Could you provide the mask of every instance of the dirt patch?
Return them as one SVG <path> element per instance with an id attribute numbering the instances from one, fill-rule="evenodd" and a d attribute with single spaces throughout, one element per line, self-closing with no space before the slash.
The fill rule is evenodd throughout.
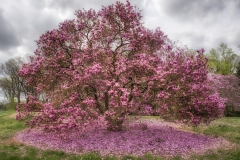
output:
<path id="1" fill-rule="evenodd" d="M 16 119 L 16 117 L 17 113 L 14 113 L 10 115 L 9 114 L 8 118 Z"/>

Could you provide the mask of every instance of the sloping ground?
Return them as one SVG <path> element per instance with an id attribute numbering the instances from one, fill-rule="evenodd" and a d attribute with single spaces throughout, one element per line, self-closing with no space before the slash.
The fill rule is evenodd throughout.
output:
<path id="1" fill-rule="evenodd" d="M 226 105 L 233 106 L 235 111 L 240 111 L 240 79 L 234 75 L 230 75 L 226 76 L 214 74 L 209 74 L 208 76 L 212 86 L 218 92 L 220 96 L 227 99 Z"/>
<path id="2" fill-rule="evenodd" d="M 47 133 L 40 130 L 23 131 L 16 136 L 16 140 L 23 143 L 43 149 L 51 149 L 62 150 L 68 152 L 80 153 L 93 152 L 97 152 L 102 155 L 112 155 L 112 154 L 121 156 L 126 155 L 132 155 L 141 156 L 147 153 L 162 156 L 174 156 L 179 155 L 183 157 L 187 157 L 193 154 L 202 154 L 207 151 L 222 148 L 229 148 L 231 143 L 222 138 L 216 138 L 209 136 L 178 130 L 175 124 L 169 126 L 169 122 L 166 123 L 158 119 L 145 119 L 143 120 L 134 120 L 125 124 L 125 130 L 118 132 L 112 132 L 105 129 L 104 128 L 92 129 L 82 132 L 68 133 L 68 137 L 61 137 L 56 134 Z"/>

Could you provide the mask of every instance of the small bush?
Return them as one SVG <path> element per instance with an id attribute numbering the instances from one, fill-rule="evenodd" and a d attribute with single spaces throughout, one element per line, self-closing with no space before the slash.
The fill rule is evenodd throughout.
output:
<path id="1" fill-rule="evenodd" d="M 5 110 L 6 112 L 6 107 L 4 103 L 2 102 L 0 102 L 0 110 Z"/>
<path id="2" fill-rule="evenodd" d="M 240 117 L 240 111 L 236 111 L 234 107 L 235 106 L 228 105 L 225 107 L 224 114 L 226 117 Z"/>
<path id="3" fill-rule="evenodd" d="M 236 68 L 236 75 L 239 79 L 240 77 L 240 62 L 239 62 Z"/>
<path id="4" fill-rule="evenodd" d="M 5 108 L 6 106 L 6 110 L 15 110 L 18 103 L 16 102 L 15 102 L 14 98 L 10 98 L 10 100 L 7 104 L 6 102 Z"/>

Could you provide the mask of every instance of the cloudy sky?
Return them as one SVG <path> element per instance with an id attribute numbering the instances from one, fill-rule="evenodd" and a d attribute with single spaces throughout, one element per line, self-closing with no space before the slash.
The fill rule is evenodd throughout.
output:
<path id="1" fill-rule="evenodd" d="M 137 6 L 142 12 L 144 25 L 150 29 L 154 29 L 158 26 L 172 41 L 178 41 L 183 46 L 187 45 L 189 48 L 194 49 L 205 48 L 207 53 L 212 48 L 217 48 L 220 42 L 226 43 L 233 49 L 235 53 L 240 54 L 240 50 L 236 47 L 240 44 L 240 0 L 129 0 L 131 4 Z M 100 10 L 102 6 L 106 6 L 116 2 L 114 0 L 0 0 L 0 64 L 12 57 L 21 56 L 28 54 L 32 54 L 36 48 L 35 40 L 37 40 L 45 31 L 57 28 L 59 23 L 67 19 L 74 19 L 74 11 L 80 9 L 84 8 L 87 10 L 91 8 L 96 10 Z M 124 2 L 126 0 L 120 0 Z"/>

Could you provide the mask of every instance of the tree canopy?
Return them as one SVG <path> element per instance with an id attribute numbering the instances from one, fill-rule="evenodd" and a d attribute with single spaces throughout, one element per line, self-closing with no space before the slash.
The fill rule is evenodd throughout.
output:
<path id="1" fill-rule="evenodd" d="M 227 46 L 227 44 L 222 42 L 217 49 L 211 49 L 208 55 L 209 61 L 210 71 L 214 73 L 217 73 L 225 75 L 232 74 L 236 72 L 236 68 L 237 64 L 240 60 L 239 56 L 233 52 L 233 50 Z"/>
<path id="2" fill-rule="evenodd" d="M 197 50 L 196 54 L 186 54 L 185 50 L 174 45 L 160 29 L 150 30 L 144 27 L 141 21 L 141 15 L 139 10 L 132 6 L 127 0 L 126 4 L 119 2 L 103 8 L 98 12 L 92 9 L 88 10 L 79 10 L 75 12 L 76 20 L 67 20 L 59 25 L 60 28 L 45 32 L 37 42 L 38 48 L 35 52 L 35 57 L 31 57 L 31 62 L 24 64 L 19 73 L 26 81 L 28 85 L 34 86 L 39 93 L 45 93 L 48 99 L 47 102 L 40 101 L 33 95 L 29 95 L 27 103 L 23 103 L 18 106 L 19 113 L 17 117 L 20 120 L 35 108 L 40 110 L 28 124 L 33 127 L 39 126 L 51 131 L 64 131 L 74 129 L 84 129 L 84 127 L 91 125 L 97 125 L 99 119 L 103 118 L 107 122 L 108 129 L 116 131 L 122 130 L 122 125 L 127 115 L 150 114 L 160 115 L 164 118 L 172 118 L 192 123 L 196 125 L 202 122 L 206 123 L 222 115 L 224 100 L 210 90 L 207 79 L 207 60 L 203 55 L 204 50 Z"/>

